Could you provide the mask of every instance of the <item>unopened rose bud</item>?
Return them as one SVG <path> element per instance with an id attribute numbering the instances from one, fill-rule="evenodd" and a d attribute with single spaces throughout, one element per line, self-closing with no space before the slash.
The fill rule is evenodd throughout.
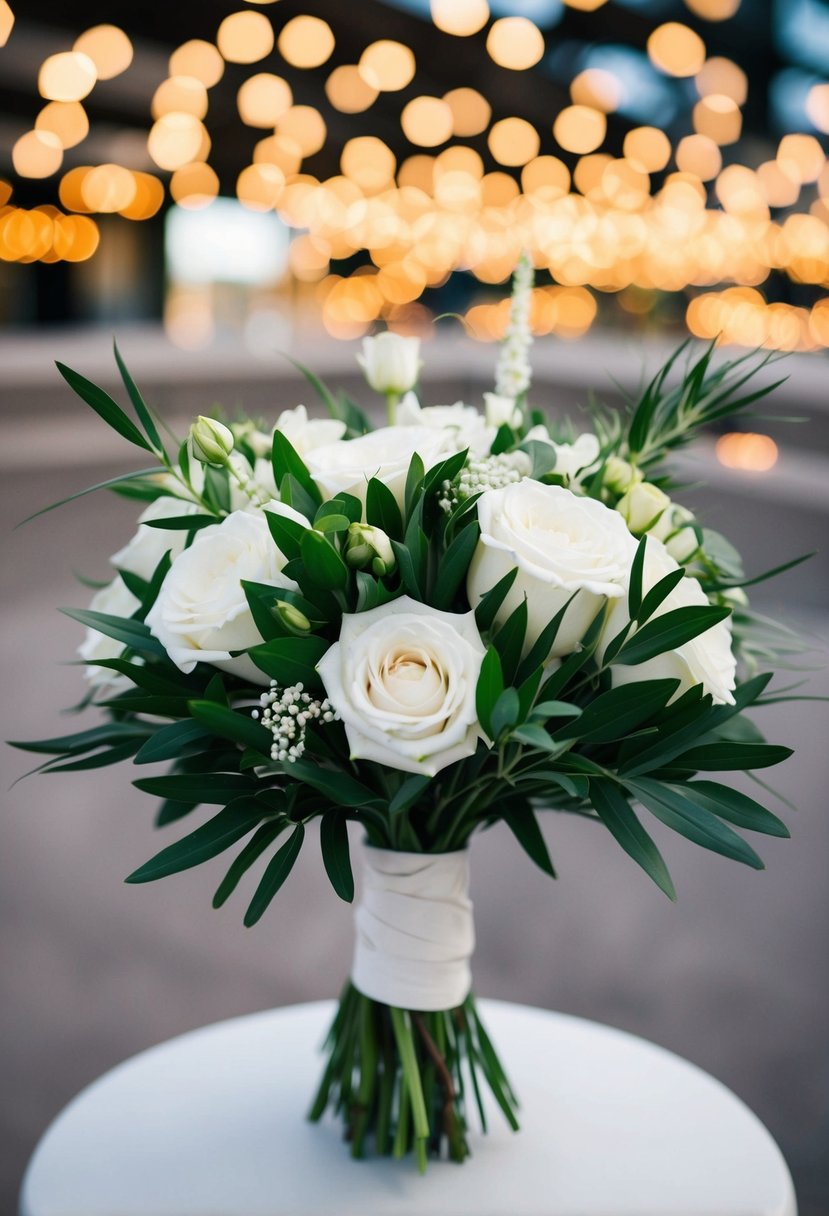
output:
<path id="1" fill-rule="evenodd" d="M 496 393 L 484 392 L 485 418 L 487 426 L 498 428 L 502 425 L 507 425 L 514 429 L 520 426 L 522 421 L 522 412 L 516 407 L 515 400 L 511 397 L 503 396 Z"/>
<path id="2" fill-rule="evenodd" d="M 649 534 L 664 542 L 667 552 L 680 564 L 686 564 L 700 548 L 693 513 L 681 505 L 671 504 L 662 514 L 654 526 L 649 529 Z"/>
<path id="3" fill-rule="evenodd" d="M 234 448 L 234 435 L 228 427 L 214 419 L 200 415 L 190 428 L 190 436 L 193 455 L 200 462 L 208 465 L 221 467 L 227 464 L 228 459 Z"/>
<path id="4" fill-rule="evenodd" d="M 633 485 L 643 481 L 643 473 L 625 460 L 616 456 L 611 456 L 606 463 L 603 478 L 604 485 L 614 493 L 622 495 Z"/>
<path id="5" fill-rule="evenodd" d="M 311 623 L 309 619 L 300 609 L 288 602 L 278 599 L 275 606 L 275 614 L 283 625 L 292 633 L 301 634 L 308 634 L 311 629 Z"/>
<path id="6" fill-rule="evenodd" d="M 635 535 L 640 535 L 651 530 L 670 505 L 670 498 L 656 486 L 647 482 L 640 482 L 630 487 L 619 502 L 616 508 L 626 521 L 629 529 Z"/>
<path id="7" fill-rule="evenodd" d="M 401 395 L 413 388 L 417 380 L 422 362 L 419 356 L 420 340 L 414 337 L 405 337 L 388 331 L 375 336 L 363 338 L 363 353 L 357 355 L 357 361 L 363 369 L 369 385 L 379 393 Z"/>
<path id="8" fill-rule="evenodd" d="M 370 569 L 375 576 L 380 577 L 392 571 L 397 563 L 389 537 L 383 530 L 374 526 L 354 523 L 349 526 L 345 547 L 345 560 L 354 569 Z"/>

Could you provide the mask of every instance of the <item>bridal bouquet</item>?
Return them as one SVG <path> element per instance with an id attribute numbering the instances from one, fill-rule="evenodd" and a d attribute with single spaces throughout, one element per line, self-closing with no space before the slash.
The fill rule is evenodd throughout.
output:
<path id="1" fill-rule="evenodd" d="M 781 699 L 766 692 L 779 635 L 749 607 L 739 554 L 677 502 L 665 459 L 700 428 L 747 407 L 771 390 L 750 382 L 757 361 L 714 362 L 708 347 L 680 372 L 676 355 L 625 411 L 595 411 L 590 429 L 578 435 L 528 405 L 531 268 L 523 260 L 516 271 L 510 325 L 483 413 L 469 404 L 424 405 L 417 394 L 419 341 L 387 333 L 365 340 L 359 358 L 371 387 L 387 400 L 388 425 L 375 427 L 355 404 L 307 372 L 331 416 L 311 419 L 302 405 L 281 413 L 274 424 L 199 417 L 185 441 L 171 448 L 115 349 L 132 417 L 104 391 L 64 365 L 58 369 L 75 392 L 129 443 L 152 454 L 153 465 L 102 484 L 144 504 L 136 534 L 111 559 L 115 574 L 84 610 L 66 610 L 89 631 L 80 651 L 100 723 L 66 737 L 16 745 L 49 756 L 39 771 L 66 772 L 130 760 L 139 767 L 172 761 L 168 774 L 141 777 L 133 784 L 162 800 L 157 823 L 170 826 L 207 805 L 209 815 L 128 876 L 129 883 L 147 883 L 206 861 L 242 842 L 212 900 L 219 908 L 258 862 L 244 924 L 257 923 L 287 878 L 315 820 L 326 874 L 344 901 L 354 897 L 348 823 L 359 824 L 362 879 L 353 967 L 327 1041 L 327 1063 L 310 1115 L 340 1114 L 354 1155 L 414 1153 L 422 1169 L 430 1153 L 464 1160 L 472 1109 L 485 1129 L 485 1087 L 515 1129 L 518 1102 L 476 1009 L 469 974 L 475 936 L 468 890 L 468 843 L 474 833 L 503 823 L 536 865 L 556 877 L 540 820 L 569 812 L 604 825 L 624 850 L 672 900 L 674 883 L 646 825 L 652 816 L 696 844 L 756 869 L 763 863 L 737 829 L 786 837 L 779 818 L 716 775 L 764 769 L 788 757 L 789 748 L 767 743 L 746 711 Z"/>

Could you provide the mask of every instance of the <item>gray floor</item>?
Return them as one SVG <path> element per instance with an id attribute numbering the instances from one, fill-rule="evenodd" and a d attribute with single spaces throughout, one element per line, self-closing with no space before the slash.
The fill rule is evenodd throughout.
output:
<path id="1" fill-rule="evenodd" d="M 506 830 L 496 829 L 473 846 L 473 877 L 479 945 L 474 966 L 479 992 L 579 1014 L 644 1035 L 713 1072 L 752 1106 L 781 1144 L 795 1176 L 803 1216 L 829 1213 L 829 1056 L 826 1033 L 829 997 L 827 964 L 829 707 L 805 703 L 763 711 L 770 736 L 798 745 L 798 755 L 775 774 L 776 785 L 797 803 L 791 842 L 759 840 L 769 870 L 758 874 L 699 850 L 655 826 L 681 891 L 678 906 L 670 906 L 601 829 L 549 815 L 546 832 L 562 878 L 555 884 L 531 868 Z M 0 927 L 5 980 L 0 1016 L 4 1084 L 0 1091 L 0 1211 L 12 1213 L 21 1172 L 40 1132 L 79 1088 L 128 1055 L 192 1027 L 257 1009 L 335 993 L 348 968 L 351 934 L 348 911 L 329 890 L 313 840 L 280 898 L 253 932 L 241 927 L 242 897 L 217 914 L 209 906 L 222 861 L 148 888 L 123 886 L 122 877 L 161 846 L 151 827 L 152 803 L 128 785 L 128 770 L 25 780 L 5 795 L 0 860 Z M 7 529 L 32 509 L 100 476 L 100 469 L 47 472 L 4 473 L 2 489 L 4 608 L 2 737 L 39 737 L 73 728 L 58 712 L 78 697 L 79 669 L 61 665 L 78 641 L 78 627 L 55 611 L 55 605 L 86 602 L 71 573 L 106 574 L 106 559 L 131 529 L 133 507 L 109 496 L 94 496 L 10 535 Z M 829 652 L 829 619 L 799 607 L 797 578 L 791 578 L 782 607 L 789 622 L 802 621 Z M 2 749 L 2 789 L 27 767 L 25 755 Z M 795 552 L 799 541 L 779 525 L 774 552 Z M 811 691 L 829 694 L 826 670 L 814 678 Z"/>

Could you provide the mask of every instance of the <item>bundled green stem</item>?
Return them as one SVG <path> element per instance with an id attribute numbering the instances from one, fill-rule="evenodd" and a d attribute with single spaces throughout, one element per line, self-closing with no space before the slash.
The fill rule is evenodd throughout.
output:
<path id="1" fill-rule="evenodd" d="M 355 1159 L 370 1153 L 400 1158 L 412 1150 L 422 1173 L 430 1156 L 445 1156 L 460 1163 L 470 1154 L 467 1138 L 467 1095 L 471 1091 L 482 1130 L 488 1129 L 480 1081 L 485 1081 L 513 1131 L 518 1129 L 516 1098 L 479 1016 L 472 994 L 456 1009 L 434 1012 L 419 1012 L 390 1007 L 362 994 L 348 981 L 325 1043 L 326 1067 L 308 1118 L 317 1122 L 328 1109 L 341 1118 Z"/>

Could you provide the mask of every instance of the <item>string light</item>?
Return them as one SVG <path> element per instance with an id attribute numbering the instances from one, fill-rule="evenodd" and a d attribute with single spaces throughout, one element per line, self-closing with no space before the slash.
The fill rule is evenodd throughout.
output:
<path id="1" fill-rule="evenodd" d="M 12 162 L 15 170 L 20 176 L 30 178 L 45 178 L 51 176 L 60 169 L 63 157 L 63 151 L 59 138 L 54 132 L 47 130 L 33 130 L 26 133 L 17 140 L 12 149 Z"/>
<path id="2" fill-rule="evenodd" d="M 430 0 L 431 17 L 436 27 L 446 33 L 461 37 L 471 36 L 483 28 L 489 18 L 489 6 L 486 0 Z"/>
<path id="3" fill-rule="evenodd" d="M 7 0 L 0 0 L 0 47 L 5 46 L 9 39 L 13 28 L 15 19 L 14 14 Z"/>
<path id="4" fill-rule="evenodd" d="M 538 62 L 544 53 L 544 38 L 537 26 L 527 18 L 517 16 L 502 18 L 494 22 L 488 34 L 486 45 L 488 53 L 495 63 L 502 67 L 513 70 L 526 70 Z"/>
<path id="5" fill-rule="evenodd" d="M 293 100 L 292 90 L 284 79 L 271 73 L 259 73 L 248 78 L 240 87 L 237 94 L 237 106 L 241 120 L 247 125 L 259 128 L 273 128 L 280 119 L 291 107 Z"/>
<path id="6" fill-rule="evenodd" d="M 35 122 L 35 129 L 39 131 L 48 131 L 56 136 L 62 149 L 74 147 L 85 139 L 89 130 L 89 121 L 83 106 L 78 102 L 50 102 L 39 113 Z"/>
<path id="7" fill-rule="evenodd" d="M 398 42 L 390 40 L 381 40 L 371 44 L 363 51 L 358 66 L 358 70 L 361 76 L 368 85 L 381 92 L 399 91 L 407 86 L 415 75 L 415 57 L 410 48 Z"/>
<path id="8" fill-rule="evenodd" d="M 274 34 L 270 21 L 264 14 L 247 10 L 228 15 L 220 25 L 217 33 L 216 46 L 226 62 L 248 64 L 259 61 L 270 53 L 274 46 Z"/>
<path id="9" fill-rule="evenodd" d="M 329 59 L 334 50 L 335 40 L 330 27 L 324 20 L 313 16 L 302 15 L 290 19 L 280 32 L 278 43 L 279 52 L 286 61 L 296 68 L 307 69 L 318 67 Z"/>
<path id="10" fill-rule="evenodd" d="M 97 79 L 95 64 L 88 55 L 75 51 L 58 53 L 47 58 L 41 66 L 38 78 L 38 86 L 41 96 L 49 100 L 67 102 L 80 101 L 90 93 Z"/>
<path id="11" fill-rule="evenodd" d="M 109 80 L 125 71 L 132 64 L 133 54 L 132 42 L 124 31 L 118 27 L 108 24 L 102 24 L 88 30 L 75 41 L 73 51 L 87 56 L 94 65 L 98 80 Z"/>
<path id="12" fill-rule="evenodd" d="M 222 78 L 224 71 L 224 61 L 221 54 L 215 45 L 199 39 L 184 42 L 171 56 L 169 62 L 169 76 L 179 76 L 192 77 L 200 81 L 208 89 L 215 86 Z"/>

